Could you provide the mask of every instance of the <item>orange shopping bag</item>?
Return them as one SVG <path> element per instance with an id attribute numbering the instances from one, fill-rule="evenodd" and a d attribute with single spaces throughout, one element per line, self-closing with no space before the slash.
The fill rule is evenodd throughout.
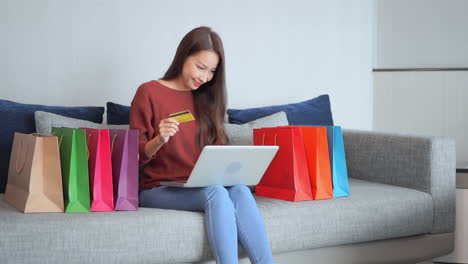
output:
<path id="1" fill-rule="evenodd" d="M 333 198 L 333 187 L 330 163 L 328 143 L 327 132 L 327 127 L 301 126 L 300 127 L 302 134 L 306 155 L 312 191 L 313 200 L 328 199 Z"/>
<path id="2" fill-rule="evenodd" d="M 254 145 L 278 145 L 279 149 L 275 157 L 269 166 L 261 180 L 257 186 L 255 191 L 256 195 L 291 201 L 295 201 L 312 200 L 312 194 L 309 174 L 302 133 L 300 127 L 275 127 L 269 128 L 254 129 Z"/>

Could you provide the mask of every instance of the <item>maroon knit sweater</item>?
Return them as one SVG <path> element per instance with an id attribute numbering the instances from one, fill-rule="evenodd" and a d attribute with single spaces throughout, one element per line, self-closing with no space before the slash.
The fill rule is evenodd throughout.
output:
<path id="1" fill-rule="evenodd" d="M 200 154 L 196 139 L 197 125 L 197 120 L 179 124 L 179 131 L 174 136 L 170 137 L 169 141 L 160 148 L 153 158 L 146 156 L 144 149 L 145 144 L 159 134 L 159 124 L 161 120 L 166 118 L 173 113 L 189 110 L 196 116 L 194 110 L 193 96 L 191 91 L 178 91 L 163 85 L 157 81 L 151 81 L 140 85 L 131 104 L 130 117 L 130 128 L 139 130 L 139 145 L 140 165 L 144 165 L 143 172 L 139 187 L 140 190 L 152 188 L 158 186 L 160 181 L 186 181 L 192 170 Z"/>

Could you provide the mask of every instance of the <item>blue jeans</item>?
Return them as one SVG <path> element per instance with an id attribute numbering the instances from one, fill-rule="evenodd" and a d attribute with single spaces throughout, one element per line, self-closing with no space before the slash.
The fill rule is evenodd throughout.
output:
<path id="1" fill-rule="evenodd" d="M 234 263 L 238 263 L 238 238 L 252 263 L 274 263 L 263 221 L 255 201 L 249 189 L 243 185 L 239 185 L 231 187 L 224 187 L 219 185 L 201 188 L 184 188 L 161 186 L 139 192 L 139 202 L 141 207 L 146 207 L 192 211 L 205 211 L 205 224 L 209 241 L 213 255 L 218 263 L 227 264 Z"/>

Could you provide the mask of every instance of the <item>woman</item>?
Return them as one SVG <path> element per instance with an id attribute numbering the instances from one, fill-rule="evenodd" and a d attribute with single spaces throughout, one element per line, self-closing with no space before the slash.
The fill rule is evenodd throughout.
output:
<path id="1" fill-rule="evenodd" d="M 161 80 L 144 83 L 138 89 L 131 105 L 130 120 L 131 128 L 139 130 L 139 145 L 140 161 L 143 167 L 143 174 L 140 185 L 139 202 L 142 207 L 195 211 L 205 211 L 205 224 L 211 249 L 217 263 L 238 263 L 237 243 L 238 239 L 248 255 L 252 263 L 274 263 L 262 218 L 252 194 L 246 186 L 240 185 L 231 187 L 213 186 L 202 188 L 183 188 L 160 186 L 159 181 L 186 181 L 204 146 L 216 144 L 227 144 L 228 140 L 223 124 L 226 108 L 225 67 L 224 51 L 220 37 L 208 27 L 200 27 L 192 30 L 184 37 L 179 45 L 172 63 Z M 180 123 L 168 115 L 187 110 L 195 116 L 195 121 Z"/>

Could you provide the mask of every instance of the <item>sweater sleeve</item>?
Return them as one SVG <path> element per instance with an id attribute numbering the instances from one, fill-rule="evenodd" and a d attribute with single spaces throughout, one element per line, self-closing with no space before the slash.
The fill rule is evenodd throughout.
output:
<path id="1" fill-rule="evenodd" d="M 130 113 L 130 129 L 138 129 L 139 133 L 139 157 L 140 165 L 144 165 L 150 160 L 155 157 L 147 157 L 145 151 L 145 147 L 146 143 L 155 137 L 155 132 L 153 124 L 153 110 L 151 99 L 148 93 L 145 88 L 143 83 L 138 89 L 131 104 Z"/>

